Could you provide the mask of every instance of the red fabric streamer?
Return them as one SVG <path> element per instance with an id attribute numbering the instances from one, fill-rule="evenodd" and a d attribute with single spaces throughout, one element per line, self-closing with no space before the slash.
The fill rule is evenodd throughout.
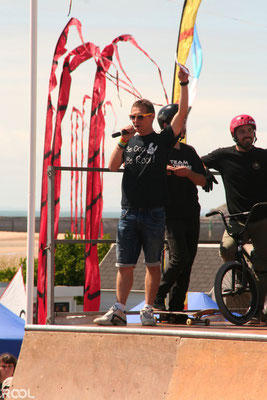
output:
<path id="1" fill-rule="evenodd" d="M 83 198 L 82 200 L 83 194 L 83 173 L 81 170 L 80 190 L 80 235 L 82 240 L 84 236 L 84 227 L 83 208 Z M 85 95 L 83 99 L 82 110 L 82 117 L 83 115 L 82 124 L 82 128 L 81 147 L 81 167 L 83 167 L 84 155 L 84 150 L 83 145 L 85 126 L 85 122 L 84 118 L 85 112 L 85 106 L 86 100 L 91 100 L 91 97 L 87 95 Z"/>
<path id="2" fill-rule="evenodd" d="M 70 193 L 70 198 L 71 224 L 71 233 L 74 233 L 74 229 L 73 210 L 73 183 L 74 173 L 72 169 L 71 174 Z M 73 166 L 73 121 L 74 107 L 73 107 L 71 115 L 71 142 L 70 146 L 71 162 L 71 169 Z"/>
<path id="3" fill-rule="evenodd" d="M 38 256 L 38 271 L 37 294 L 38 318 L 38 323 L 44 324 L 46 319 L 46 255 L 47 227 L 47 168 L 51 163 L 51 157 L 52 153 L 51 149 L 52 145 L 53 119 L 53 114 L 54 108 L 52 102 L 51 93 L 57 85 L 57 81 L 55 73 L 58 65 L 59 58 L 67 51 L 65 47 L 69 29 L 72 25 L 75 25 L 83 42 L 83 39 L 81 33 L 81 25 L 79 21 L 75 19 L 71 19 L 62 32 L 56 46 L 53 58 L 49 83 L 49 91 L 47 105 L 46 128 L 45 132 L 44 153 L 43 163 L 42 182 L 41 204 L 40 217 L 39 245 Z"/>
<path id="4" fill-rule="evenodd" d="M 113 130 L 113 134 L 115 132 L 117 124 L 117 118 L 112 102 L 108 100 L 108 101 L 105 102 L 103 107 L 104 113 L 104 118 L 106 115 L 106 110 L 107 106 L 110 106 L 112 110 L 114 117 L 115 121 Z"/>
<path id="5" fill-rule="evenodd" d="M 73 220 L 73 187 L 74 173 L 75 172 L 71 171 L 71 188 L 70 192 L 71 212 L 71 232 L 75 234 L 76 240 L 78 236 L 78 199 L 79 181 L 80 181 L 79 177 L 80 173 L 76 168 L 75 173 L 75 217 Z M 74 140 L 73 135 L 73 115 L 76 114 L 75 133 L 75 156 L 74 154 L 75 166 L 77 169 L 78 165 L 78 135 L 79 125 L 78 121 L 80 116 L 82 123 L 82 130 L 84 127 L 83 114 L 75 107 L 73 106 L 71 116 L 71 168 L 74 165 L 73 160 L 73 144 Z M 83 131 L 81 137 L 81 150 L 83 147 L 82 143 L 83 139 Z M 82 184 L 80 188 L 81 192 L 82 197 Z"/>
<path id="6" fill-rule="evenodd" d="M 88 151 L 88 168 L 98 168 L 100 165 L 100 148 L 101 142 L 104 138 L 105 122 L 102 109 L 105 97 L 106 85 L 106 72 L 110 66 L 114 50 L 112 45 L 107 45 L 100 55 L 104 57 L 97 62 L 97 70 L 94 83 L 91 113 L 89 146 Z M 102 181 L 100 176 L 100 172 L 90 171 L 87 174 L 86 210 L 86 239 L 97 239 L 99 236 L 99 231 L 102 214 L 103 205 L 102 190 Z M 98 264 L 97 244 L 86 244 L 85 259 L 85 275 L 84 298 L 84 311 L 95 311 L 99 310 L 100 300 L 100 276 Z"/>
<path id="7" fill-rule="evenodd" d="M 41 202 L 40 223 L 39 243 L 38 264 L 37 298 L 38 306 L 38 324 L 45 324 L 47 310 L 46 295 L 47 291 L 46 284 L 46 265 L 47 219 L 47 168 L 49 165 L 60 166 L 61 159 L 60 154 L 62 141 L 61 136 L 61 122 L 64 116 L 67 106 L 71 81 L 70 76 L 70 72 L 74 71 L 80 63 L 92 57 L 96 57 L 100 50 L 91 43 L 84 44 L 76 49 L 65 59 L 61 80 L 61 84 L 58 99 L 58 103 L 54 136 L 52 146 L 53 120 L 53 109 L 51 93 L 57 85 L 57 81 L 55 73 L 58 63 L 59 58 L 67 51 L 65 47 L 67 40 L 69 29 L 73 24 L 77 29 L 80 37 L 83 43 L 84 43 L 81 32 L 81 23 L 77 20 L 72 18 L 64 29 L 57 43 L 53 59 L 49 84 L 49 90 L 47 106 L 46 128 L 45 135 L 42 186 Z M 60 183 L 61 171 L 57 171 L 55 178 L 55 229 L 54 233 L 56 239 L 58 231 L 59 205 Z M 69 64 L 70 56 L 74 57 Z"/>
<path id="8" fill-rule="evenodd" d="M 145 50 L 141 48 L 132 36 L 128 34 L 126 34 L 118 37 L 113 40 L 112 43 L 114 46 L 114 52 L 122 71 L 128 80 L 132 83 L 130 79 L 122 68 L 118 52 L 117 43 L 120 41 L 128 41 L 149 58 L 155 65 L 157 67 L 161 83 L 163 89 L 167 104 L 169 103 L 167 94 L 163 81 L 161 71 L 158 65 L 148 54 Z"/>

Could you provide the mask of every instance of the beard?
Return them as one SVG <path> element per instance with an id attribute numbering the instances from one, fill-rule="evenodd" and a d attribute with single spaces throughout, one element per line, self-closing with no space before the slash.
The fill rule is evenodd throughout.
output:
<path id="1" fill-rule="evenodd" d="M 249 151 L 253 146 L 253 144 L 254 140 L 250 138 L 245 138 L 241 141 L 236 141 L 237 145 L 241 147 L 243 149 L 247 151 Z"/>
<path id="2" fill-rule="evenodd" d="M 238 146 L 247 151 L 249 151 L 251 148 L 252 150 L 253 144 L 245 143 L 247 144 L 242 144 L 238 143 Z"/>

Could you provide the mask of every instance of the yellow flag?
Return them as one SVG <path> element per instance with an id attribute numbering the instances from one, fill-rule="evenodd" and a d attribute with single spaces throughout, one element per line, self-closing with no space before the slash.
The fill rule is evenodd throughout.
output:
<path id="1" fill-rule="evenodd" d="M 177 61 L 180 63 L 185 65 L 191 46 L 193 39 L 194 30 L 194 26 L 199 6 L 200 6 L 201 0 L 185 0 L 184 3 L 181 19 L 178 39 L 177 50 Z M 179 66 L 175 63 L 175 66 L 173 83 L 172 102 L 175 103 L 179 102 L 180 88 L 179 81 L 177 75 Z"/>

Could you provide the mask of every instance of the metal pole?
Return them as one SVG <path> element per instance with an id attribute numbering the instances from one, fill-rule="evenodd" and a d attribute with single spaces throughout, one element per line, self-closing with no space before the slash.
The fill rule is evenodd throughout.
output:
<path id="1" fill-rule="evenodd" d="M 54 235 L 54 180 L 55 172 L 53 166 L 48 166 L 47 175 L 48 173 L 48 198 L 47 227 L 47 313 L 46 324 L 54 324 L 54 270 L 55 272 L 54 263 L 55 244 Z"/>
<path id="2" fill-rule="evenodd" d="M 36 173 L 36 109 L 37 87 L 37 0 L 31 0 L 30 3 L 30 130 L 29 153 L 29 163 L 28 186 L 28 209 L 27 232 L 27 267 L 26 290 L 26 323 L 32 323 L 33 319 L 33 301 L 34 279 L 34 249 L 35 227 L 35 195 Z"/>
<path id="3" fill-rule="evenodd" d="M 171 336 L 185 338 L 217 339 L 250 341 L 267 342 L 267 335 L 265 334 L 252 333 L 228 332 L 227 331 L 221 332 L 210 330 L 198 330 L 190 329 L 186 330 L 178 329 L 163 329 L 155 327 L 153 328 L 131 328 L 130 326 L 124 327 L 118 327 L 114 326 L 110 327 L 104 327 L 98 326 L 94 327 L 90 326 L 77 326 L 56 325 L 52 326 L 38 325 L 25 325 L 25 331 L 30 331 L 51 332 L 49 333 L 58 332 L 89 333 L 108 334 L 120 334 L 129 335 L 134 334 L 138 335 L 167 336 Z"/>

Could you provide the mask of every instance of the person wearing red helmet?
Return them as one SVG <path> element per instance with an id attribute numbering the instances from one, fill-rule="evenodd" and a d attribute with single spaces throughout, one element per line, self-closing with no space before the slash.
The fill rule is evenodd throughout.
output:
<path id="1" fill-rule="evenodd" d="M 243 115 L 239 115 L 233 118 L 230 124 L 230 129 L 233 139 L 236 143 L 238 148 L 246 151 L 250 150 L 252 146 L 257 140 L 256 135 L 256 125 L 255 120 L 250 116 L 245 114 Z"/>
<path id="2" fill-rule="evenodd" d="M 252 116 L 245 114 L 234 117 L 231 121 L 230 126 L 230 130 L 232 137 L 235 142 L 234 146 L 223 148 L 219 148 L 206 155 L 201 158 L 205 166 L 218 171 L 222 178 L 225 190 L 226 201 L 229 213 L 234 214 L 249 211 L 257 203 L 267 201 L 267 150 L 255 146 L 256 136 L 256 122 Z M 251 223 L 244 239 L 244 242 L 251 240 L 254 248 L 252 256 L 253 264 L 261 285 L 261 295 L 258 315 L 262 314 L 265 298 L 267 291 L 267 248 L 266 244 L 267 230 L 267 215 L 262 215 L 260 219 Z M 225 262 L 235 260 L 236 246 L 234 240 L 224 231 L 220 247 L 220 254 Z M 230 220 L 230 224 L 234 230 L 243 225 L 245 221 L 245 217 L 236 217 Z"/>

